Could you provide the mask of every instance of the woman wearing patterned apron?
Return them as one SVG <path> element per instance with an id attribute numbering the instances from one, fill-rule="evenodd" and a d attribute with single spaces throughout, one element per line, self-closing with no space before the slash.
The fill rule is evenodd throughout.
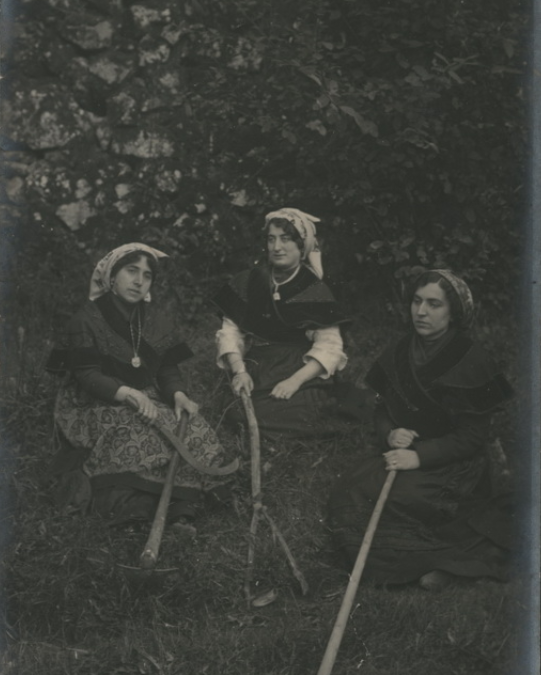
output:
<path id="1" fill-rule="evenodd" d="M 171 315 L 164 312 L 151 301 L 150 291 L 163 253 L 144 244 L 132 243 L 115 248 L 99 262 L 92 275 L 88 300 L 68 323 L 48 362 L 47 370 L 65 376 L 57 397 L 54 414 L 60 449 L 53 463 L 53 472 L 59 476 L 60 492 L 65 502 L 85 508 L 91 503 L 96 511 L 119 522 L 153 518 L 173 450 L 160 429 L 174 432 L 183 410 L 190 414 L 185 444 L 197 464 L 210 467 L 221 463 L 222 449 L 215 433 L 199 413 L 197 404 L 188 397 L 177 365 L 192 355 L 190 349 L 179 340 L 179 333 Z M 223 482 L 199 472 L 188 463 L 182 462 L 175 479 L 169 513 L 170 519 L 182 525 L 194 518 L 202 506 L 205 493 L 224 499 L 227 489 Z"/>

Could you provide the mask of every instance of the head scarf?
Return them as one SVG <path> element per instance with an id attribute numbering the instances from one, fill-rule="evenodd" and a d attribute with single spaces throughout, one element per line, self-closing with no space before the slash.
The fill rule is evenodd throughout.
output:
<path id="1" fill-rule="evenodd" d="M 265 217 L 265 226 L 271 220 L 275 218 L 283 218 L 289 221 L 299 233 L 303 241 L 303 254 L 302 259 L 306 261 L 307 266 L 314 272 L 319 279 L 323 279 L 323 272 L 320 249 L 316 237 L 316 230 L 315 223 L 320 221 L 320 219 L 294 208 L 285 208 L 268 213 Z"/>
<path id="2" fill-rule="evenodd" d="M 460 322 L 460 328 L 469 328 L 472 324 L 474 313 L 474 306 L 473 297 L 470 289 L 464 280 L 457 276 L 450 269 L 434 269 L 428 271 L 438 274 L 450 284 L 458 297 L 462 308 L 462 316 Z"/>
<path id="3" fill-rule="evenodd" d="M 108 292 L 111 288 L 111 272 L 116 263 L 122 258 L 127 255 L 134 252 L 144 252 L 150 254 L 156 261 L 168 255 L 147 245 L 140 243 L 129 243 L 114 249 L 98 262 L 93 272 L 90 283 L 89 295 L 89 299 L 93 301 Z M 144 298 L 144 302 L 150 302 L 151 298 L 150 291 Z"/>

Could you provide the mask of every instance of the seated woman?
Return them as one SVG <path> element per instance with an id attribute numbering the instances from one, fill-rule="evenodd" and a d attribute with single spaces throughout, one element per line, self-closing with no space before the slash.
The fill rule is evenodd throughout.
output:
<path id="1" fill-rule="evenodd" d="M 452 576 L 505 578 L 506 552 L 509 546 L 509 520 L 505 500 L 490 499 L 485 453 L 492 413 L 510 396 L 510 387 L 480 346 L 474 343 L 466 333 L 473 316 L 473 300 L 467 284 L 448 270 L 431 270 L 416 280 L 410 302 L 412 333 L 384 351 L 367 375 L 366 381 L 377 393 L 375 424 L 381 454 L 362 460 L 354 471 L 337 484 L 330 498 L 330 523 L 338 544 L 352 565 L 355 560 L 365 529 L 388 472 L 392 470 L 398 472 L 382 514 L 365 568 L 365 575 L 380 583 L 398 584 L 418 580 L 427 589 L 442 587 L 451 580 Z"/>
<path id="2" fill-rule="evenodd" d="M 261 433 L 269 437 L 304 437 L 335 433 L 337 425 L 329 413 L 333 394 L 333 374 L 345 367 L 347 359 L 344 353 L 340 327 L 347 321 L 340 313 L 332 293 L 322 280 L 323 274 L 314 223 L 319 220 L 294 208 L 285 208 L 266 215 L 264 230 L 268 255 L 268 265 L 259 265 L 240 274 L 221 290 L 214 300 L 223 316 L 222 328 L 217 332 L 218 366 L 229 369 L 233 374 L 232 387 L 237 396 L 243 390 L 251 396 Z M 229 419 L 243 419 L 234 410 Z"/>
<path id="3" fill-rule="evenodd" d="M 54 416 L 61 447 L 53 463 L 53 473 L 60 476 L 60 490 L 64 502 L 86 508 L 91 500 L 96 511 L 118 523 L 139 519 L 151 519 L 155 511 L 173 449 L 159 429 L 174 431 L 183 410 L 190 414 L 185 443 L 196 463 L 211 468 L 220 459 L 222 449 L 216 435 L 198 412 L 198 406 L 186 395 L 177 364 L 193 354 L 180 340 L 170 317 L 150 302 L 150 290 L 158 269 L 158 262 L 165 254 L 143 244 L 133 243 L 114 249 L 98 263 L 91 278 L 89 299 L 69 322 L 47 365 L 48 371 L 67 375 L 57 395 Z M 228 487 L 207 475 L 203 476 L 189 464 L 182 462 L 175 479 L 168 517 L 181 526 L 195 517 L 202 505 L 204 492 L 213 492 L 215 497 L 224 498 Z"/>

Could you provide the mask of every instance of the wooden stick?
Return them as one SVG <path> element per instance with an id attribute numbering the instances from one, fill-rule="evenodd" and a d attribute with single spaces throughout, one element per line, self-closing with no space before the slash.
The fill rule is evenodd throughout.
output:
<path id="1" fill-rule="evenodd" d="M 277 526 L 262 503 L 261 478 L 260 436 L 257 420 L 251 399 L 244 390 L 241 390 L 241 396 L 247 420 L 250 438 L 251 456 L 251 469 L 253 512 L 249 535 L 249 542 L 244 590 L 247 601 L 251 600 L 251 585 L 255 556 L 255 546 L 258 523 L 263 513 L 268 522 L 274 535 L 280 544 L 286 556 L 294 576 L 299 582 L 304 596 L 308 590 L 308 585 L 305 578 L 297 564 L 285 539 Z"/>
<path id="2" fill-rule="evenodd" d="M 157 561 L 172 492 L 174 482 L 177 471 L 180 464 L 181 458 L 178 452 L 174 450 L 171 459 L 159 502 L 148 538 L 143 551 L 140 557 L 140 566 L 144 569 L 153 569 Z M 178 431 L 178 437 L 182 443 L 186 434 L 189 416 L 186 411 L 182 411 L 180 425 Z"/>
<path id="3" fill-rule="evenodd" d="M 308 591 L 308 584 L 302 572 L 296 563 L 295 559 L 285 539 L 268 512 L 267 508 L 263 506 L 262 511 L 268 522 L 274 535 L 282 547 L 291 568 L 293 574 L 300 584 L 303 595 L 306 595 Z"/>
<path id="4" fill-rule="evenodd" d="M 321 664 L 317 675 L 330 675 L 338 652 L 361 577 L 377 526 L 383 509 L 396 475 L 396 471 L 390 471 L 386 479 L 370 519 L 347 587 Z"/>
<path id="5" fill-rule="evenodd" d="M 251 399 L 243 389 L 241 391 L 241 397 L 247 420 L 250 439 L 251 457 L 251 474 L 252 496 L 254 503 L 258 502 L 261 503 L 261 473 L 260 466 L 261 462 L 260 447 L 260 440 L 259 429 L 257 420 Z"/>
<path id="6" fill-rule="evenodd" d="M 251 399 L 245 391 L 241 390 L 241 397 L 247 421 L 250 440 L 251 464 L 251 490 L 253 506 L 253 510 L 249 536 L 247 560 L 247 565 L 244 584 L 244 591 L 247 602 L 249 603 L 251 598 L 251 584 L 253 577 L 253 572 L 255 556 L 255 547 L 256 537 L 262 506 L 260 459 L 260 438 L 257 420 Z"/>
<path id="7" fill-rule="evenodd" d="M 251 586 L 253 579 L 253 575 L 255 556 L 255 547 L 257 531 L 261 512 L 261 504 L 254 504 L 253 509 L 248 542 L 247 563 L 243 588 L 245 597 L 248 604 L 250 603 L 251 597 Z"/>

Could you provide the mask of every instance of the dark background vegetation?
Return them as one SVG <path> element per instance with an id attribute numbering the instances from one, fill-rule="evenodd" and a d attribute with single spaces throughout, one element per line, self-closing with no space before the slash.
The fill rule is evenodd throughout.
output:
<path id="1" fill-rule="evenodd" d="M 9 213 L 22 208 L 17 237 L 31 263 L 61 276 L 107 250 L 120 243 L 141 239 L 174 255 L 187 306 L 194 310 L 218 275 L 246 266 L 258 248 L 262 214 L 281 205 L 296 206 L 320 217 L 327 267 L 351 300 L 371 279 L 383 297 L 417 266 L 452 266 L 472 282 L 483 281 L 483 302 L 501 309 L 514 293 L 519 265 L 522 207 L 525 199 L 527 2 L 468 3 L 461 0 L 389 2 L 334 0 L 203 2 L 133 2 L 90 0 L 4 2 L 4 24 L 9 29 L 3 75 L 5 206 Z"/>
<path id="2" fill-rule="evenodd" d="M 55 386 L 42 371 L 53 336 L 85 296 L 92 265 L 113 246 L 138 239 L 168 252 L 171 257 L 159 282 L 158 296 L 185 317 L 186 337 L 197 350 L 188 374 L 193 392 L 214 424 L 220 423 L 219 372 L 214 368 L 212 336 L 217 324 L 209 299 L 222 282 L 261 255 L 260 232 L 264 213 L 284 205 L 298 207 L 323 219 L 319 227 L 327 277 L 353 320 L 348 378 L 358 381 L 389 336 L 401 330 L 400 294 L 404 284 L 419 267 L 451 266 L 470 282 L 478 304 L 477 334 L 521 391 L 518 332 L 527 184 L 529 4 L 523 0 L 469 2 L 464 0 L 140 0 L 9 0 L 3 2 L 1 243 L 2 247 L 2 423 L 6 433 L 2 461 L 4 569 L 8 583 L 0 605 L 6 611 L 5 672 L 123 674 L 137 673 L 302 675 L 316 672 L 346 578 L 337 566 L 323 522 L 325 496 L 336 475 L 355 459 L 371 431 L 344 444 L 268 448 L 265 493 L 313 588 L 308 599 L 301 599 L 271 538 L 262 536 L 260 587 L 280 589 L 278 602 L 262 610 L 247 609 L 241 592 L 249 510 L 247 461 L 239 477 L 239 498 L 234 513 L 210 516 L 195 543 L 181 545 L 167 535 L 163 563 L 181 569 L 159 585 L 127 581 L 116 563 L 134 564 L 145 533 L 113 533 L 93 518 L 82 520 L 56 512 L 45 474 L 52 447 L 52 408 Z M 486 581 L 430 598 L 413 588 L 399 593 L 365 587 L 336 673 L 492 674 L 506 672 L 516 655 L 521 614 L 519 589 Z M 516 475 L 528 471 L 517 451 L 517 429 L 527 417 L 521 397 L 495 425 Z M 228 438 L 231 447 L 246 454 L 242 441 Z"/>

